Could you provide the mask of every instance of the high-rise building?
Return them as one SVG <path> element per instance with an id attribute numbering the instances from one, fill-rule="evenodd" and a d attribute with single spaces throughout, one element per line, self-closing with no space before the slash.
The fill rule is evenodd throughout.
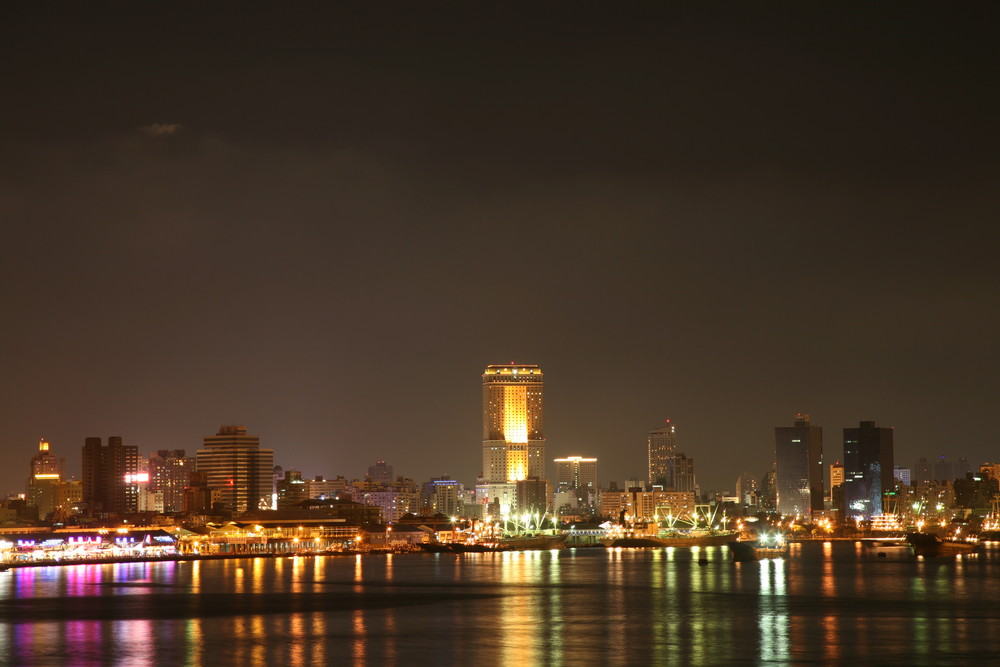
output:
<path id="1" fill-rule="evenodd" d="M 967 458 L 961 456 L 956 460 L 951 459 L 945 455 L 941 455 L 933 462 L 933 479 L 942 482 L 952 482 L 957 479 L 964 479 L 970 471 L 970 466 Z"/>
<path id="2" fill-rule="evenodd" d="M 671 486 L 664 487 L 664 491 L 688 492 L 695 491 L 696 485 L 694 466 L 694 459 L 688 457 L 682 452 L 677 452 L 671 458 L 669 466 L 672 472 L 673 482 Z"/>
<path id="3" fill-rule="evenodd" d="M 555 459 L 556 469 L 556 483 L 558 487 L 573 489 L 589 489 L 594 490 L 598 489 L 597 459 L 577 456 L 571 456 L 566 458 Z"/>
<path id="4" fill-rule="evenodd" d="M 384 460 L 380 460 L 368 468 L 368 475 L 373 483 L 383 486 L 388 486 L 392 484 L 394 480 L 393 471 L 393 465 L 387 464 Z"/>
<path id="5" fill-rule="evenodd" d="M 220 427 L 218 434 L 204 437 L 204 448 L 196 453 L 196 470 L 204 473 L 207 487 L 219 491 L 219 500 L 226 509 L 239 513 L 273 507 L 272 500 L 274 459 L 273 450 L 261 449 L 259 436 L 248 435 L 246 427 L 241 425 L 228 425 Z"/>
<path id="6" fill-rule="evenodd" d="M 676 430 L 670 419 L 666 419 L 666 427 L 650 431 L 648 437 L 648 479 L 650 486 L 659 485 L 666 489 L 674 486 L 672 465 L 677 446 L 677 439 Z"/>
<path id="7" fill-rule="evenodd" d="M 798 515 L 809 516 L 823 509 L 822 428 L 811 425 L 809 415 L 797 413 L 793 427 L 775 427 L 775 484 L 777 511 L 783 515 Z"/>
<path id="8" fill-rule="evenodd" d="M 858 428 L 843 428 L 844 458 L 844 499 L 846 516 L 869 518 L 883 513 L 883 494 L 894 489 L 893 440 L 893 428 L 879 428 L 875 421 L 861 421 Z"/>
<path id="9" fill-rule="evenodd" d="M 179 512 L 183 510 L 184 496 L 184 491 L 191 483 L 191 478 L 195 468 L 195 458 L 187 457 L 184 449 L 179 450 L 158 450 L 149 457 L 148 465 L 149 481 L 148 491 L 155 493 L 162 492 L 164 512 Z"/>
<path id="10" fill-rule="evenodd" d="M 27 504 L 36 507 L 38 511 L 38 518 L 44 520 L 57 506 L 57 491 L 61 478 L 61 465 L 59 459 L 49 449 L 49 442 L 42 438 L 39 443 L 39 450 L 31 460 L 31 472 L 28 482 Z"/>
<path id="11" fill-rule="evenodd" d="M 545 480 L 543 412 L 543 375 L 538 365 L 489 365 L 482 376 L 483 402 L 483 462 L 482 481 L 477 487 L 477 496 L 483 505 L 495 504 L 501 514 L 517 510 L 516 483 L 528 479 Z"/>
<path id="12" fill-rule="evenodd" d="M 86 437 L 82 452 L 82 467 L 83 499 L 92 513 L 126 514 L 138 511 L 138 486 L 139 460 L 138 447 L 133 445 L 124 445 L 121 437 L 110 436 L 105 447 L 100 437 Z"/>

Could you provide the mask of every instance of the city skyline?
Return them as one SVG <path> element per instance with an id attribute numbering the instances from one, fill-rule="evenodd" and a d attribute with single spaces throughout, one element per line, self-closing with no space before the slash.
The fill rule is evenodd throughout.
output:
<path id="1" fill-rule="evenodd" d="M 995 330 L 1000 329 L 996 171 L 1000 137 L 992 113 L 1000 64 L 989 23 L 971 9 L 953 22 L 928 11 L 877 5 L 856 13 L 838 7 L 656 6 L 626 12 L 584 7 L 383 8 L 342 4 L 312 8 L 307 21 L 249 3 L 238 15 L 223 6 L 4 6 L 0 66 L 11 103 L 0 108 L 0 215 L 7 224 L 0 252 L 3 298 L 0 452 L 16 463 L 0 471 L 0 489 L 23 489 L 27 461 L 42 436 L 78 475 L 74 453 L 90 435 L 117 434 L 144 452 L 197 448 L 221 424 L 245 424 L 275 451 L 279 464 L 311 474 L 361 474 L 377 458 L 418 479 L 449 475 L 471 484 L 481 467 L 478 371 L 486 364 L 528 360 L 546 369 L 546 459 L 570 455 L 595 456 L 605 479 L 647 478 L 646 435 L 669 416 L 682 425 L 684 452 L 696 462 L 700 487 L 729 489 L 773 447 L 773 427 L 804 411 L 833 434 L 867 419 L 894 426 L 896 457 L 964 456 L 977 463 L 997 459 Z"/>
<path id="2" fill-rule="evenodd" d="M 83 479 L 82 470 L 78 464 L 80 458 L 55 451 L 50 451 L 51 444 L 47 438 L 41 438 L 36 446 L 38 450 L 37 455 L 29 460 L 33 476 L 37 466 L 35 462 L 42 455 L 46 461 L 51 461 L 50 467 L 58 465 L 60 474 L 55 477 Z M 282 461 L 282 452 L 269 449 L 263 451 L 272 465 L 294 469 L 306 469 L 306 477 L 340 475 L 348 479 L 360 479 L 366 477 L 364 472 L 340 469 L 326 470 L 313 469 L 308 466 L 298 466 Z M 213 436 L 203 436 L 201 444 L 195 446 L 202 447 L 210 440 L 219 440 L 225 442 L 244 440 L 253 447 L 259 446 L 260 437 L 255 435 L 248 436 L 246 427 L 242 425 L 226 424 L 219 428 L 219 432 Z M 830 492 L 830 485 L 836 483 L 830 476 L 829 469 L 833 460 L 837 462 L 849 456 L 845 442 L 843 450 L 839 442 L 827 447 L 827 451 L 820 453 L 820 460 L 822 461 L 823 471 L 819 478 L 826 493 Z M 926 466 L 941 465 L 938 461 L 948 461 L 948 454 L 930 455 L 930 460 L 922 453 L 907 453 L 901 457 L 895 459 L 897 468 L 901 467 L 914 470 L 914 475 L 921 462 L 926 462 Z M 758 482 L 766 474 L 772 464 L 777 464 L 779 458 L 772 435 L 772 439 L 768 451 L 758 452 L 757 467 L 742 474 L 748 474 Z M 642 445 L 646 459 L 646 467 L 650 468 L 651 445 L 655 436 L 667 432 L 671 448 L 676 448 L 676 424 L 669 419 L 665 419 L 668 427 L 650 430 L 646 433 L 645 441 Z M 549 460 L 544 459 L 544 444 L 540 455 L 545 466 L 543 477 L 555 482 L 559 476 L 558 462 L 580 459 L 579 452 L 572 454 L 562 454 L 557 458 Z M 609 482 L 620 483 L 629 480 L 645 480 L 644 477 L 631 474 L 621 475 L 617 477 L 602 474 L 598 482 L 602 487 Z M 1000 457 L 985 458 L 981 461 L 970 460 L 960 451 L 952 454 L 959 456 L 959 460 L 965 462 L 963 470 L 970 471 L 976 470 L 980 464 L 994 461 Z M 797 427 L 809 428 L 811 416 L 797 413 L 795 427 L 772 427 L 772 434 L 779 432 L 786 428 L 790 434 Z M 393 463 L 381 458 L 363 467 L 372 476 L 372 471 L 384 468 L 391 472 L 393 468 Z M 735 479 L 730 486 L 723 485 L 711 486 L 697 483 L 701 492 L 719 492 L 732 491 L 738 483 Z M 451 479 L 456 479 L 470 488 L 474 487 L 477 476 L 468 479 L 451 475 Z M 490 417 L 487 404 L 488 396 L 484 391 L 484 433 Z M 147 453 L 151 459 L 168 454 L 175 454 L 166 450 L 152 450 Z M 144 460 L 146 450 L 143 446 L 129 445 L 135 449 L 139 460 Z M 415 479 L 433 478 L 438 475 L 425 476 L 403 472 L 405 476 Z M 881 432 L 888 432 L 890 443 L 896 427 L 876 429 Z M 489 459 L 486 450 L 488 441 L 484 440 L 482 460 L 485 464 Z M 3 492 L 8 495 L 24 492 L 15 486 Z M 514 425 L 515 430 L 521 429 L 528 423 L 526 419 Z M 529 368 L 538 369 L 537 365 L 519 364 L 518 368 Z M 514 365 L 498 365 L 488 367 L 495 369 L 508 368 Z M 712 475 L 711 471 L 718 471 L 717 467 L 709 466 L 709 476 L 718 476 L 718 474 Z M 862 428 L 876 422 L 861 420 Z M 844 433 L 858 430 L 852 427 L 843 427 Z M 584 461 L 597 461 L 595 458 L 582 457 Z M 950 475 L 937 475 L 936 478 L 947 479 Z M 85 441 L 98 441 L 101 439 L 88 437 Z M 500 423 L 505 423 L 501 411 L 499 415 Z M 114 440 L 121 442 L 121 436 L 115 436 Z M 678 456 L 687 458 L 678 449 Z M 769 456 L 771 463 L 765 463 Z M 541 371 L 537 370 L 540 379 Z M 539 411 L 541 402 L 539 396 Z M 260 472 L 261 477 L 266 473 Z M 520 480 L 528 476 L 525 474 Z M 893 473 L 889 473 L 890 479 Z M 652 485 L 652 481 L 646 480 Z M 816 495 L 815 490 L 812 495 Z"/>

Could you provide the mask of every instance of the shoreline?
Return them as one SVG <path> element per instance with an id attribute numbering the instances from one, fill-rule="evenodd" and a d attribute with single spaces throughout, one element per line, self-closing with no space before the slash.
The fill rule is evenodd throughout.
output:
<path id="1" fill-rule="evenodd" d="M 189 554 L 165 556 L 130 557 L 91 558 L 56 560 L 44 560 L 6 563 L 0 564 L 0 572 L 27 568 L 72 566 L 79 565 L 92 565 L 171 562 L 180 563 L 207 560 L 224 560 L 265 558 L 270 559 L 281 558 L 327 556 L 382 555 L 389 553 L 412 553 L 410 552 L 331 552 L 302 554 L 290 553 L 244 553 L 222 554 Z"/>

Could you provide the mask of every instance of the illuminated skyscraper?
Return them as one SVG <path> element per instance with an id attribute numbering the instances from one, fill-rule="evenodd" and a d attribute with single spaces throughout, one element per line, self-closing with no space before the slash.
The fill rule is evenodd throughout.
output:
<path id="1" fill-rule="evenodd" d="M 648 480 L 650 485 L 659 485 L 665 488 L 674 486 L 673 460 L 677 447 L 677 438 L 675 426 L 667 418 L 665 427 L 650 431 L 648 437 Z"/>
<path id="2" fill-rule="evenodd" d="M 483 476 L 486 483 L 511 483 L 529 478 L 544 479 L 544 445 L 542 406 L 542 373 L 538 365 L 517 365 L 503 366 L 495 365 L 487 367 L 483 375 Z"/>
<path id="3" fill-rule="evenodd" d="M 483 374 L 483 434 L 482 449 L 483 459 L 482 482 L 477 488 L 477 493 L 483 503 L 496 503 L 499 512 L 506 512 L 516 508 L 516 482 L 528 479 L 545 480 L 545 471 L 542 398 L 542 372 L 537 365 L 511 365 L 489 365 Z"/>
<path id="4" fill-rule="evenodd" d="M 255 511 L 263 507 L 272 508 L 273 470 L 273 450 L 259 448 L 260 440 L 258 436 L 248 434 L 245 426 L 232 425 L 221 427 L 216 435 L 204 437 L 204 448 L 196 453 L 196 470 L 204 474 L 208 488 L 218 490 L 220 499 L 226 509 L 237 512 Z"/>
<path id="5" fill-rule="evenodd" d="M 823 510 L 822 427 L 811 425 L 809 415 L 798 413 L 793 427 L 775 427 L 775 478 L 777 509 L 782 515 L 801 515 L 809 517 L 815 512 Z"/>

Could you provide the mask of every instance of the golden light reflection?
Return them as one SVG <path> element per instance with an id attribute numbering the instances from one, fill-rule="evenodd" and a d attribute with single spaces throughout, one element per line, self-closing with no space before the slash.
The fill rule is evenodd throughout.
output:
<path id="1" fill-rule="evenodd" d="M 262 615 L 255 615 L 251 621 L 251 628 L 250 632 L 252 639 L 251 664 L 257 665 L 266 664 L 265 648 L 267 644 L 267 632 Z"/>
<path id="2" fill-rule="evenodd" d="M 252 570 L 252 592 L 256 594 L 264 593 L 264 560 L 259 558 L 254 558 L 252 561 L 251 572 Z"/>
<path id="3" fill-rule="evenodd" d="M 291 586 L 291 593 L 301 593 L 303 589 L 302 577 L 304 572 L 306 559 L 304 558 L 296 557 L 292 559 Z"/>
<path id="4" fill-rule="evenodd" d="M 363 610 L 357 609 L 353 612 L 352 621 L 352 630 L 353 634 L 352 649 L 352 656 L 354 660 L 354 664 L 360 667 L 364 667 L 367 663 L 366 655 L 367 647 L 367 630 Z"/>
<path id="5" fill-rule="evenodd" d="M 384 626 L 385 628 L 383 644 L 383 648 L 384 654 L 382 662 L 384 667 L 392 667 L 396 665 L 398 659 L 396 641 L 397 632 L 396 621 L 395 608 L 390 607 L 385 614 Z"/>
<path id="6" fill-rule="evenodd" d="M 289 651 L 287 664 L 293 667 L 301 667 L 307 663 L 304 648 L 311 643 L 306 633 L 304 615 L 300 613 L 292 615 L 289 620 L 289 630 L 290 640 L 288 644 Z M 254 664 L 262 664 L 255 661 Z"/>
<path id="7" fill-rule="evenodd" d="M 185 629 L 185 639 L 186 647 L 185 664 L 190 667 L 200 667 L 203 663 L 204 640 L 201 625 L 201 620 L 197 618 L 191 618 L 186 622 Z"/>
<path id="8" fill-rule="evenodd" d="M 311 643 L 312 652 L 311 656 L 312 660 L 312 664 L 322 665 L 327 663 L 325 652 L 326 646 L 325 638 L 327 633 L 326 621 L 326 614 L 318 613 L 312 614 L 312 634 L 314 639 Z"/>
<path id="9" fill-rule="evenodd" d="M 550 651 L 546 657 L 548 662 L 555 664 L 563 664 L 564 660 L 563 646 L 564 632 L 562 589 L 561 585 L 562 581 L 560 565 L 560 554 L 551 552 L 544 552 L 549 563 L 546 571 L 550 588 L 547 597 L 549 606 L 547 616 L 543 621 L 550 629 L 549 638 Z"/>
<path id="10" fill-rule="evenodd" d="M 840 658 L 839 624 L 840 620 L 836 614 L 829 614 L 823 617 L 825 660 L 836 661 Z"/>
<path id="11" fill-rule="evenodd" d="M 243 616 L 235 616 L 233 619 L 233 635 L 236 641 L 232 642 L 234 653 L 234 657 L 237 664 L 247 664 L 245 653 L 248 643 L 248 632 L 246 627 L 247 621 L 247 617 Z"/>
<path id="12" fill-rule="evenodd" d="M 504 622 L 501 626 L 501 644 L 503 648 L 503 664 L 513 667 L 521 667 L 528 665 L 541 664 L 540 656 L 536 655 L 535 635 L 544 621 L 539 612 L 539 592 L 530 588 L 539 581 L 540 575 L 539 551 L 513 551 L 503 553 L 501 572 L 504 588 L 518 593 L 509 598 L 510 602 L 504 609 Z"/>

